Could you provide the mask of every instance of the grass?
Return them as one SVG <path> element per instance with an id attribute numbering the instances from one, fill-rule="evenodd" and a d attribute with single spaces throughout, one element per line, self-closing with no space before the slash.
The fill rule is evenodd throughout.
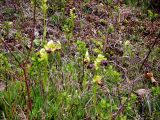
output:
<path id="1" fill-rule="evenodd" d="M 141 71 L 139 71 L 142 61 L 143 61 L 148 50 L 146 42 L 143 34 L 145 25 L 141 22 L 148 22 L 154 25 L 159 20 L 158 15 L 152 11 L 149 11 L 149 16 L 147 17 L 148 13 L 141 12 L 142 16 L 137 17 L 138 21 L 134 23 L 129 17 L 131 15 L 123 16 L 121 8 L 125 7 L 125 4 L 115 4 L 108 0 L 109 4 L 105 1 L 97 4 L 111 11 L 106 18 L 98 18 L 100 13 L 105 11 L 93 7 L 94 5 L 93 1 L 84 1 L 76 8 L 77 4 L 73 1 L 67 1 L 63 0 L 59 3 L 57 1 L 53 4 L 49 4 L 44 0 L 43 2 L 33 1 L 34 4 L 27 3 L 32 7 L 33 15 L 31 21 L 28 25 L 31 31 L 26 33 L 25 28 L 20 28 L 23 26 L 23 22 L 17 22 L 15 27 L 15 23 L 8 19 L 10 13 L 10 9 L 4 12 L 8 14 L 4 17 L 11 21 L 4 21 L 1 28 L 0 57 L 0 83 L 4 86 L 4 90 L 0 90 L 0 118 L 10 120 L 28 119 L 33 120 L 39 119 L 54 120 L 77 120 L 81 119 L 106 120 L 114 119 L 118 120 L 137 119 L 160 119 L 159 109 L 160 111 L 159 94 L 159 86 L 155 86 L 146 75 L 145 72 L 152 72 L 157 82 L 159 77 L 158 69 L 159 55 L 159 50 L 158 45 L 153 47 L 150 54 Z M 50 35 L 48 29 L 51 23 L 55 25 L 58 29 L 53 36 Z M 63 16 L 54 16 L 47 12 L 47 9 L 52 9 L 52 12 L 56 11 L 62 13 Z M 37 31 L 38 22 L 43 24 L 38 32 Z M 55 3 L 64 5 L 62 6 L 53 7 Z M 16 32 L 15 36 L 10 33 L 14 30 Z M 136 31 L 137 26 L 142 29 L 140 31 Z M 142 93 L 136 92 L 139 90 L 146 91 Z M 37 13 L 40 13 L 42 17 L 37 17 Z M 143 15 L 147 18 L 143 21 L 142 20 Z M 117 20 L 116 24 L 111 20 Z M 126 20 L 122 21 L 121 22 L 121 17 Z M 35 31 L 39 35 L 34 35 Z M 25 20 L 24 15 L 21 19 Z M 58 19 L 60 18 L 64 18 L 66 20 Z M 92 30 L 89 26 L 93 26 Z M 153 36 L 157 36 L 156 32 Z M 60 33 L 60 38 L 59 35 L 58 30 Z"/>

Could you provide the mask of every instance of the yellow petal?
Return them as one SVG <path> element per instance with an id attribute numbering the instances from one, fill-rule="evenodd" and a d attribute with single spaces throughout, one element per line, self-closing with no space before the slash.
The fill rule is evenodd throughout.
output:
<path id="1" fill-rule="evenodd" d="M 100 80 L 101 82 L 102 76 L 96 75 L 95 77 L 94 75 L 93 82 L 99 83 Z"/>

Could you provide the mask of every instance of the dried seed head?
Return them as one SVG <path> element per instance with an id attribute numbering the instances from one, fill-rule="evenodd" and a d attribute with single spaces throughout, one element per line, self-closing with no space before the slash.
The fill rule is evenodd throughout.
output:
<path id="1" fill-rule="evenodd" d="M 136 92 L 139 97 L 142 98 L 146 96 L 150 95 L 150 90 L 146 89 L 138 89 Z"/>
<path id="2" fill-rule="evenodd" d="M 153 73 L 149 72 L 151 73 L 147 72 L 149 73 L 145 73 L 145 77 L 149 79 L 151 79 L 152 76 L 153 78 Z"/>

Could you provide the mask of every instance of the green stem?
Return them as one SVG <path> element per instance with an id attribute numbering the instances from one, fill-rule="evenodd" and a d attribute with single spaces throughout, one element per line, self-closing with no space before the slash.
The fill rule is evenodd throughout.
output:
<path id="1" fill-rule="evenodd" d="M 46 38 L 46 34 L 47 30 L 45 29 L 47 28 L 46 25 L 47 27 L 46 22 L 46 11 L 44 14 L 43 20 L 44 18 L 44 25 L 43 38 L 43 43 L 45 43 Z"/>
<path id="2" fill-rule="evenodd" d="M 97 90 L 97 86 L 94 82 L 93 91 L 93 95 L 94 93 L 93 98 L 93 104 L 95 109 L 95 113 L 97 113 L 97 107 L 96 109 L 97 104 L 96 106 L 97 101 L 96 94 Z"/>

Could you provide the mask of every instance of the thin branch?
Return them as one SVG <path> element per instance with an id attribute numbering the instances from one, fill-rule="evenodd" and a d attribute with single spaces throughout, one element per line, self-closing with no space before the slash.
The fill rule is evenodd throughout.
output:
<path id="1" fill-rule="evenodd" d="M 148 52 L 145 58 L 143 59 L 142 64 L 140 67 L 139 71 L 140 73 L 145 63 L 149 57 L 149 56 L 154 48 L 154 47 L 158 41 L 158 39 L 160 36 L 160 31 L 157 37 L 156 37 L 151 47 L 150 47 Z"/>
<path id="2" fill-rule="evenodd" d="M 28 59 L 32 50 L 33 46 L 33 42 L 35 38 L 35 33 L 36 19 L 36 8 L 37 2 L 38 1 L 34 0 L 34 4 L 33 13 L 33 27 L 31 37 L 31 43 L 27 57 L 27 59 Z"/>

